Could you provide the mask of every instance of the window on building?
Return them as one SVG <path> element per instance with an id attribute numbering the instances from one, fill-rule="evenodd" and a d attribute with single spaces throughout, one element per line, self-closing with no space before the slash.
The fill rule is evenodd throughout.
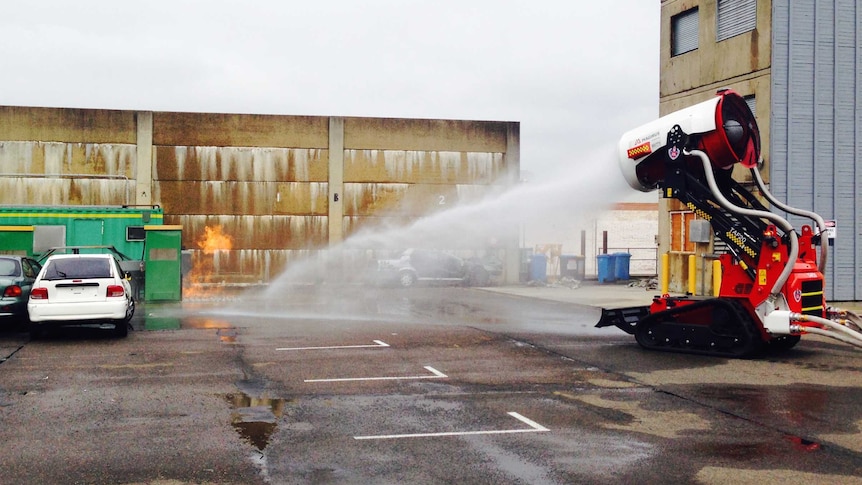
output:
<path id="1" fill-rule="evenodd" d="M 757 0 L 718 0 L 717 5 L 717 42 L 733 37 L 740 34 L 754 30 L 756 27 L 756 18 Z"/>
<path id="2" fill-rule="evenodd" d="M 756 116 L 756 104 L 755 95 L 748 95 L 743 97 L 743 98 L 751 112 Z"/>
<path id="3" fill-rule="evenodd" d="M 673 211 L 670 213 L 671 225 L 671 251 L 678 252 L 694 252 L 696 248 L 694 244 L 687 233 L 691 220 L 695 219 L 695 212 L 687 211 Z"/>
<path id="4" fill-rule="evenodd" d="M 143 226 L 126 226 L 126 241 L 142 241 L 146 239 L 146 234 L 145 230 Z"/>
<path id="5" fill-rule="evenodd" d="M 675 56 L 698 49 L 698 33 L 699 29 L 698 8 L 696 7 L 676 15 L 671 18 L 671 55 Z"/>

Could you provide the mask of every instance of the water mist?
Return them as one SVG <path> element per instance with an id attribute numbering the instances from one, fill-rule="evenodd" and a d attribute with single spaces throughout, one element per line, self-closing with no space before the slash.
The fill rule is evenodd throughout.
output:
<path id="1" fill-rule="evenodd" d="M 452 250 L 467 247 L 503 235 L 507 240 L 498 242 L 500 247 L 516 248 L 525 226 L 551 232 L 564 221 L 566 227 L 585 227 L 598 215 L 632 193 L 620 175 L 614 149 L 606 149 L 598 155 L 585 157 L 562 167 L 552 177 L 540 182 L 526 181 L 509 186 L 498 184 L 499 190 L 481 200 L 454 205 L 402 226 L 383 226 L 359 231 L 337 246 L 330 248 L 319 257 L 291 264 L 263 290 L 244 295 L 241 299 L 254 298 L 256 313 L 284 318 L 357 318 L 373 296 L 373 285 L 369 285 L 370 264 L 382 254 L 393 255 L 414 247 Z M 226 312 L 248 312 L 248 305 L 241 308 L 224 308 Z M 354 261 L 352 267 L 346 260 Z"/>

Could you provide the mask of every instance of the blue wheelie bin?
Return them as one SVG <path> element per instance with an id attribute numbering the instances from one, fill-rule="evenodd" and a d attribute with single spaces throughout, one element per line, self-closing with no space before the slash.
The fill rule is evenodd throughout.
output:
<path id="1" fill-rule="evenodd" d="M 597 255 L 598 283 L 604 283 L 615 281 L 615 259 L 613 255 L 605 254 Z"/>
<path id="2" fill-rule="evenodd" d="M 630 262 L 631 254 L 629 253 L 619 252 L 612 254 L 614 261 L 614 276 L 616 280 L 626 281 L 630 279 Z"/>
<path id="3" fill-rule="evenodd" d="M 529 281 L 547 282 L 547 257 L 542 254 L 536 254 L 531 256 L 529 264 Z"/>

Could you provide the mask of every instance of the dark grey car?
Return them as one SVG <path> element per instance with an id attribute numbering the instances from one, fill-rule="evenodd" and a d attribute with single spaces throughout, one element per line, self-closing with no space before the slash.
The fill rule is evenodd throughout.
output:
<path id="1" fill-rule="evenodd" d="M 419 282 L 453 283 L 466 285 L 481 286 L 489 284 L 491 277 L 491 271 L 482 262 L 473 259 L 465 260 L 442 251 L 422 249 L 407 249 L 402 254 L 400 258 L 379 260 L 377 264 L 377 279 L 380 284 L 396 283 L 404 287 L 410 287 Z"/>
<path id="2" fill-rule="evenodd" d="M 35 260 L 25 256 L 7 255 L 0 255 L 0 324 L 4 327 L 26 323 L 28 319 L 27 310 L 27 304 L 32 287 L 36 277 L 41 269 L 41 265 Z"/>

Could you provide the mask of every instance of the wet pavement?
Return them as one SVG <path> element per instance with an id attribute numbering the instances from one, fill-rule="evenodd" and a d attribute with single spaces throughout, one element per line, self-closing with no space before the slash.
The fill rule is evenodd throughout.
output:
<path id="1" fill-rule="evenodd" d="M 220 301 L 189 301 L 182 304 L 141 305 L 128 339 L 117 339 L 94 332 L 69 330 L 32 343 L 24 333 L 0 332 L 0 437 L 3 441 L 0 483 L 775 483 L 862 483 L 861 352 L 846 345 L 807 336 L 791 351 L 740 360 L 643 351 L 619 329 L 593 329 L 601 306 L 648 304 L 655 291 L 616 285 L 586 285 L 579 288 L 539 287 L 373 289 L 326 287 L 295 288 L 281 294 L 232 295 Z"/>

